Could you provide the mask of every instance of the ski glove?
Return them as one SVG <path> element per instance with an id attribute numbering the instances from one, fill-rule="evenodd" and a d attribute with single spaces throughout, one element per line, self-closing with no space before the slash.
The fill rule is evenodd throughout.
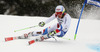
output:
<path id="1" fill-rule="evenodd" d="M 44 23 L 43 21 L 39 23 L 39 26 L 42 27 L 45 25 L 45 21 Z"/>
<path id="2" fill-rule="evenodd" d="M 49 36 L 54 36 L 56 33 L 55 29 L 53 32 L 52 30 L 49 34 Z"/>

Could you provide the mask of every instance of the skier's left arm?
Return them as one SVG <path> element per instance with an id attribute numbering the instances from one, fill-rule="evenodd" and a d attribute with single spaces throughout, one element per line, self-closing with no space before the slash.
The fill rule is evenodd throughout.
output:
<path id="1" fill-rule="evenodd" d="M 39 26 L 42 27 L 46 24 L 53 20 L 54 18 L 55 20 L 55 13 L 46 20 L 39 23 Z"/>

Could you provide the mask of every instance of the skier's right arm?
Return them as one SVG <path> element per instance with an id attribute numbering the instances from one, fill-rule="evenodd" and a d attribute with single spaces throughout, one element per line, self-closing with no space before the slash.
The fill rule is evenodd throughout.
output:
<path id="1" fill-rule="evenodd" d="M 39 23 L 39 26 L 42 27 L 46 24 L 53 20 L 54 18 L 55 20 L 55 12 L 51 17 L 46 20 Z"/>

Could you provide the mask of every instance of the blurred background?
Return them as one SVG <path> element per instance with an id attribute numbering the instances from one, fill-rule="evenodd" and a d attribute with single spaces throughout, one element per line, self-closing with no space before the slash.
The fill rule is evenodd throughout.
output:
<path id="1" fill-rule="evenodd" d="M 48 17 L 52 15 L 55 11 L 55 7 L 58 5 L 62 5 L 66 8 L 66 12 L 68 12 L 71 16 L 73 18 L 77 18 L 78 20 L 81 11 L 82 5 L 83 7 L 84 0 L 0 0 L 0 14 L 3 15 L 1 14 L 6 15 L 10 15 L 25 16 L 39 16 Z M 90 5 L 86 5 L 84 10 L 82 18 L 85 19 L 100 19 L 100 8 L 98 7 L 97 7 Z M 92 17 L 87 17 L 90 16 Z"/>

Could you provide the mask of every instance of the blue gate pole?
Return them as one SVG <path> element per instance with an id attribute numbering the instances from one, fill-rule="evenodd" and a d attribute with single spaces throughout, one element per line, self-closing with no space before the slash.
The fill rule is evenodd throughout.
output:
<path id="1" fill-rule="evenodd" d="M 86 0 L 85 1 L 82 8 L 79 18 L 77 25 L 75 34 L 74 39 L 75 41 L 77 33 L 80 21 L 82 15 L 86 2 Z"/>

